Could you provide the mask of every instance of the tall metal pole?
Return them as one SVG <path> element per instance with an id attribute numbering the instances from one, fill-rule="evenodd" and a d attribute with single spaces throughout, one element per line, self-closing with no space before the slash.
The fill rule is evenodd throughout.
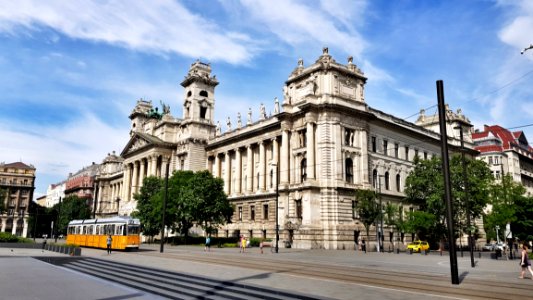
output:
<path id="1" fill-rule="evenodd" d="M 276 221 L 276 229 L 275 227 L 276 234 L 275 253 L 278 253 L 279 249 L 279 244 L 278 246 L 279 240 L 279 228 L 278 213 L 279 189 L 279 174 L 278 169 L 279 171 L 279 167 L 276 163 L 276 207 L 275 211 L 276 211 L 275 215 Z"/>
<path id="2" fill-rule="evenodd" d="M 382 203 L 381 184 L 381 177 L 383 177 L 382 175 L 378 175 L 378 179 L 379 205 L 380 226 L 379 231 L 379 239 L 378 243 L 380 251 L 381 252 L 383 253 L 384 251 L 384 246 L 382 242 L 384 238 L 383 233 L 383 214 Z"/>
<path id="3" fill-rule="evenodd" d="M 166 204 L 167 200 L 168 188 L 169 166 L 169 163 L 168 162 L 166 166 L 165 183 L 165 189 L 163 201 L 162 217 L 161 230 L 160 252 L 161 253 L 165 252 L 164 251 L 164 242 L 165 224 Z"/>
<path id="4" fill-rule="evenodd" d="M 33 240 L 35 243 L 37 231 L 38 213 L 38 209 L 39 207 L 37 203 L 36 210 L 34 224 L 33 236 Z"/>
<path id="5" fill-rule="evenodd" d="M 61 212 L 61 208 L 62 202 L 61 203 L 62 198 L 60 196 L 59 198 L 58 215 L 57 214 L 56 222 L 54 224 L 54 236 L 56 244 L 57 242 L 57 228 L 59 225 L 59 221 Z"/>
<path id="6" fill-rule="evenodd" d="M 443 80 L 436 81 L 438 101 L 439 119 L 441 138 L 442 165 L 444 174 L 445 196 L 447 211 L 447 216 L 448 234 L 451 275 L 452 284 L 459 284 L 457 257 L 455 244 L 453 222 L 453 210 L 451 190 L 451 185 L 449 167 L 448 142 L 446 127 L 446 112 L 444 102 Z"/>
<path id="7" fill-rule="evenodd" d="M 466 213 L 468 233 L 468 245 L 470 253 L 471 265 L 472 269 L 475 267 L 474 254 L 472 236 L 471 224 L 470 207 L 469 191 L 468 182 L 467 167 L 465 157 L 464 139 L 463 135 L 462 126 L 459 126 L 460 133 L 461 153 L 462 166 L 463 170 L 464 190 L 464 199 L 466 206 Z"/>

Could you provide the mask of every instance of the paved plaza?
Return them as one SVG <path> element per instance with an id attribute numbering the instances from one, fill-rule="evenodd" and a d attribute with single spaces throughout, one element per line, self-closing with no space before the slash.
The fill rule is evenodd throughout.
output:
<path id="1" fill-rule="evenodd" d="M 449 257 L 436 254 L 425 255 L 400 253 L 366 253 L 352 251 L 280 249 L 280 253 L 274 254 L 267 248 L 262 255 L 258 248 L 251 248 L 245 253 L 239 253 L 238 249 L 226 248 L 212 248 L 211 252 L 204 252 L 202 247 L 194 246 L 165 246 L 163 254 L 159 252 L 159 245 L 143 245 L 140 252 L 117 252 L 107 255 L 105 250 L 91 249 L 82 249 L 82 256 L 101 259 L 147 267 L 215 278 L 221 280 L 266 287 L 326 299 L 427 299 L 428 295 L 437 299 L 463 299 L 442 294 L 378 287 L 370 285 L 349 283 L 341 280 L 327 280 L 305 276 L 297 276 L 282 272 L 268 272 L 247 267 L 248 262 L 264 260 L 286 261 L 288 265 L 300 262 L 322 263 L 331 266 L 356 266 L 368 269 L 399 273 L 416 273 L 442 277 L 443 282 L 451 286 Z M 63 254 L 35 249 L 18 249 L 0 248 L 0 299 L 162 299 L 161 297 L 49 264 L 32 257 L 69 257 Z M 518 280 L 519 268 L 516 260 L 495 260 L 488 257 L 476 258 L 476 268 L 471 268 L 469 254 L 465 252 L 464 257 L 458 256 L 459 273 L 462 280 L 480 280 L 503 284 L 530 284 L 533 294 L 533 280 Z M 231 266 L 193 260 L 185 257 L 198 258 L 234 259 L 237 263 Z"/>

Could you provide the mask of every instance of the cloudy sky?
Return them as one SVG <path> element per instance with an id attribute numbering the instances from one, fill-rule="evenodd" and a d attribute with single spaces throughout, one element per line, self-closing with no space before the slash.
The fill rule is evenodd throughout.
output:
<path id="1" fill-rule="evenodd" d="M 40 1 L 0 1 L 0 162 L 22 161 L 37 167 L 36 196 L 44 194 L 48 185 L 65 179 L 69 173 L 95 162 L 100 163 L 111 150 L 120 153 L 127 142 L 130 123 L 128 116 L 139 98 L 170 104 L 172 115 L 182 117 L 183 90 L 180 84 L 191 63 L 198 59 L 210 63 L 220 83 L 216 90 L 216 120 L 223 120 L 228 116 L 235 120 L 237 112 L 246 113 L 249 107 L 257 111 L 261 102 L 272 112 L 274 97 L 282 98 L 282 86 L 300 57 L 306 66 L 313 63 L 327 46 L 331 55 L 344 64 L 350 55 L 368 78 L 365 99 L 370 106 L 412 122 L 421 108 L 429 108 L 427 114 L 436 113 L 436 80 L 443 79 L 446 102 L 455 110 L 460 107 L 477 128 L 493 124 L 524 131 L 529 140 L 533 141 L 533 118 L 533 50 L 520 54 L 521 50 L 533 42 L 533 0 L 449 0 L 437 1 L 397 0 L 218 0 L 199 1 L 145 0 L 114 1 L 110 0 Z"/>

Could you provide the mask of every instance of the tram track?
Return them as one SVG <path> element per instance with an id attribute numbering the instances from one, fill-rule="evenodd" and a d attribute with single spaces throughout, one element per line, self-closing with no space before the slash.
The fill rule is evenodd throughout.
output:
<path id="1" fill-rule="evenodd" d="M 246 263 L 242 265 L 243 257 L 224 254 L 208 255 L 201 255 L 176 252 L 163 254 L 154 252 L 137 253 L 141 255 L 170 258 L 224 266 L 239 267 L 274 273 L 279 273 L 290 275 L 362 285 L 381 288 L 437 295 L 445 295 L 452 298 L 473 299 L 509 299 L 509 294 L 516 298 L 521 297 L 530 298 L 533 291 L 532 284 L 502 282 L 463 277 L 460 285 L 452 285 L 447 277 L 437 273 L 425 272 L 421 273 L 393 271 L 354 266 L 341 266 L 325 262 L 317 263 L 276 259 L 271 256 L 267 259 L 254 256 L 246 256 Z"/>

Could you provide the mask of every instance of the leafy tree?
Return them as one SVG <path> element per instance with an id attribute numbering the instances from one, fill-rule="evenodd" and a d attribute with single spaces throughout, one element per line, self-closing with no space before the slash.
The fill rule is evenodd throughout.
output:
<path id="1" fill-rule="evenodd" d="M 132 213 L 133 217 L 139 218 L 141 223 L 143 234 L 150 237 L 151 239 L 160 232 L 161 227 L 162 207 L 162 196 L 163 180 L 158 177 L 150 176 L 143 179 L 143 185 L 138 193 L 134 194 L 134 198 L 137 202 L 137 206 L 136 211 Z"/>
<path id="2" fill-rule="evenodd" d="M 3 214 L 5 211 L 5 204 L 7 191 L 4 189 L 0 188 L 0 214 Z"/>
<path id="3" fill-rule="evenodd" d="M 444 199 L 444 181 L 441 158 L 436 156 L 429 160 L 421 160 L 417 157 L 414 162 L 414 168 L 406 180 L 405 199 L 407 203 L 416 205 L 423 214 L 411 214 L 407 226 L 411 232 L 415 232 L 420 235 L 430 234 L 431 239 L 436 240 L 444 238 L 446 234 L 446 207 Z M 467 175 L 466 181 L 467 189 L 465 189 L 465 179 L 461 157 L 456 155 L 450 161 L 450 175 L 453 201 L 454 205 L 454 227 L 462 230 L 466 230 L 463 224 L 467 213 L 473 218 L 481 216 L 489 198 L 487 191 L 493 179 L 489 169 L 483 161 L 466 159 Z M 426 226 L 425 230 L 420 226 Z M 420 221 L 415 218 L 422 218 Z"/>
<path id="4" fill-rule="evenodd" d="M 522 196 L 517 198 L 515 202 L 516 215 L 516 219 L 512 225 L 512 229 L 514 236 L 518 237 L 522 241 L 528 241 L 533 240 L 531 236 L 533 232 L 533 197 L 529 196 L 529 197 Z"/>
<path id="5" fill-rule="evenodd" d="M 223 189 L 223 179 L 213 177 L 211 173 L 207 171 L 200 171 L 195 173 L 191 183 L 193 202 L 191 207 L 195 222 L 200 225 L 209 233 L 215 228 L 222 224 L 225 224 L 231 217 L 233 213 L 233 207 L 231 206 Z"/>
<path id="6" fill-rule="evenodd" d="M 71 195 L 64 198 L 62 202 L 58 203 L 51 208 L 49 212 L 50 213 L 56 216 L 55 221 L 56 231 L 58 235 L 62 234 L 66 234 L 68 224 L 71 220 L 82 219 L 87 219 L 91 218 L 91 209 L 88 204 L 87 199 L 81 198 L 76 195 Z"/>
<path id="7" fill-rule="evenodd" d="M 193 226 L 195 221 L 192 212 L 192 204 L 194 200 L 192 194 L 191 188 L 192 184 L 192 179 L 195 174 L 191 171 L 175 171 L 169 179 L 169 187 L 168 194 L 169 204 L 167 207 L 167 215 L 169 216 L 169 220 L 172 224 L 172 229 L 177 232 L 186 237 L 188 236 L 189 229 Z"/>
<path id="8" fill-rule="evenodd" d="M 395 230 L 399 233 L 399 232 L 404 230 L 405 225 L 401 211 L 404 209 L 399 205 L 389 203 L 385 206 L 384 221 L 387 226 L 391 227 L 391 232 L 393 233 L 391 237 L 391 243 L 395 240 L 394 234 Z M 393 252 L 394 250 L 394 242 L 393 245 Z"/>
<path id="9" fill-rule="evenodd" d="M 528 201 L 524 199 L 525 189 L 521 184 L 514 182 L 511 175 L 509 174 L 503 176 L 501 181 L 492 185 L 490 189 L 490 204 L 492 205 L 492 209 L 485 219 L 485 227 L 487 231 L 487 238 L 495 238 L 496 236 L 494 228 L 499 225 L 502 229 L 500 233 L 504 232 L 503 228 L 505 228 L 506 224 L 518 221 L 517 211 L 518 209 L 518 205 L 522 203 L 526 205 L 525 209 L 527 210 L 527 206 Z M 528 220 L 531 216 L 530 214 L 527 218 Z"/>
<path id="10" fill-rule="evenodd" d="M 357 189 L 355 192 L 355 197 L 358 202 L 357 208 L 357 212 L 361 221 L 364 225 L 366 231 L 367 241 L 369 241 L 369 234 L 370 226 L 375 223 L 376 220 L 379 215 L 379 206 L 376 201 L 377 197 L 376 191 L 368 190 Z"/>

